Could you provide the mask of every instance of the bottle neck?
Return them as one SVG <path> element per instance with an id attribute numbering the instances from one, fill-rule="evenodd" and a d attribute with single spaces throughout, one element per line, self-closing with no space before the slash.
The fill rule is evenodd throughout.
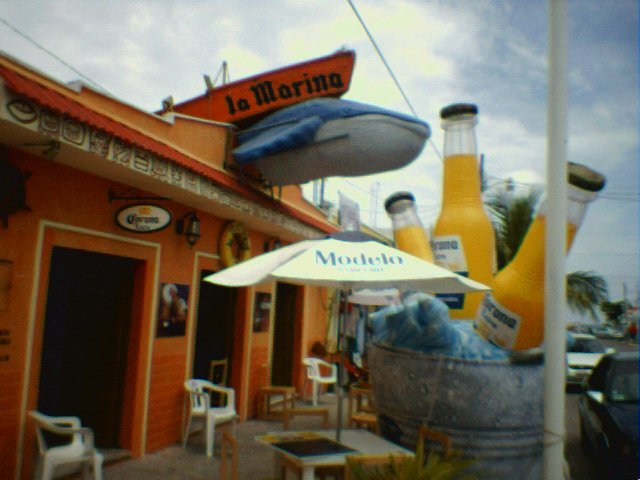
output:
<path id="1" fill-rule="evenodd" d="M 539 283 L 544 281 L 545 237 L 545 217 L 541 215 L 537 215 L 528 230 L 517 252 L 513 258 L 505 268 L 512 269 L 518 272 L 520 276 L 524 277 L 533 283 Z"/>
<path id="2" fill-rule="evenodd" d="M 396 230 L 409 226 L 418 226 L 422 227 L 422 223 L 418 216 L 416 211 L 414 207 L 410 207 L 400 211 L 390 214 L 393 229 Z"/>
<path id="3" fill-rule="evenodd" d="M 467 154 L 477 156 L 477 147 L 475 131 L 475 126 L 477 123 L 477 117 L 474 115 L 463 115 L 454 117 L 449 119 L 443 120 L 441 125 L 444 130 L 444 154 L 445 158 L 449 156 L 456 155 Z"/>
<path id="4" fill-rule="evenodd" d="M 464 114 L 441 120 L 444 131 L 444 163 L 443 186 L 443 208 L 456 204 L 472 205 L 481 202 L 480 195 L 480 178 L 477 161 L 477 150 L 475 128 L 477 121 L 477 116 L 472 114 Z"/>
<path id="5" fill-rule="evenodd" d="M 442 201 L 443 207 L 458 204 L 463 204 L 470 206 L 476 204 L 481 206 L 481 184 L 476 157 L 474 154 L 458 154 L 445 157 L 444 163 L 443 180 L 443 196 Z"/>
<path id="6" fill-rule="evenodd" d="M 577 227 L 580 226 L 584 218 L 588 204 L 597 198 L 597 192 L 591 192 L 576 187 L 572 185 L 567 185 L 567 192 L 566 218 L 568 222 Z M 549 207 L 547 201 L 543 200 L 538 210 L 538 214 L 546 216 Z"/>
<path id="7" fill-rule="evenodd" d="M 541 204 L 535 217 L 517 253 L 509 265 L 516 269 L 522 275 L 534 280 L 543 281 L 544 277 L 545 241 L 545 233 L 546 215 L 550 206 L 545 198 Z M 566 215 L 567 240 L 565 253 L 569 251 L 578 229 L 582 223 L 588 204 L 597 197 L 596 193 L 583 190 L 569 184 Z"/>

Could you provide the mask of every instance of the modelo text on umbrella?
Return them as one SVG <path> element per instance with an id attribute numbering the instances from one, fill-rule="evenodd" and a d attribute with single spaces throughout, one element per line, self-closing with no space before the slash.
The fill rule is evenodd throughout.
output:
<path id="1" fill-rule="evenodd" d="M 377 256 L 366 255 L 362 253 L 358 255 L 351 256 L 347 255 L 338 255 L 334 252 L 330 252 L 325 256 L 323 252 L 317 249 L 315 258 L 317 264 L 336 266 L 372 266 L 395 265 L 400 265 L 404 264 L 404 260 L 401 256 L 395 255 L 386 255 L 384 252 Z"/>

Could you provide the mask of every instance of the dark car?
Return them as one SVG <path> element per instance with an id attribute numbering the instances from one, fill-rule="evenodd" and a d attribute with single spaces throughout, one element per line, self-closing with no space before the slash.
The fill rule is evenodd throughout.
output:
<path id="1" fill-rule="evenodd" d="M 640 359 L 639 352 L 624 352 L 603 356 L 587 380 L 579 402 L 580 432 L 582 449 L 595 460 L 606 473 L 606 477 L 621 480 L 628 478 L 638 479 L 638 363 Z"/>

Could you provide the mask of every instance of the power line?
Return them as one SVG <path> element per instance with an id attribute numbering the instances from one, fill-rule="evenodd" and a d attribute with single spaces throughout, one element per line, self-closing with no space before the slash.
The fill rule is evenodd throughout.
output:
<path id="1" fill-rule="evenodd" d="M 362 18 L 351 0 L 347 0 L 350 6 L 365 32 L 381 60 L 385 66 L 388 72 L 404 99 L 409 108 L 415 117 L 419 118 L 409 99 L 383 54 Z M 437 148 L 431 138 L 429 138 L 429 142 L 440 159 L 442 160 L 442 156 Z"/>
<path id="2" fill-rule="evenodd" d="M 114 96 L 105 88 L 90 78 L 62 59 L 54 53 L 42 46 L 29 36 L 18 29 L 12 25 L 4 18 L 0 17 L 0 21 L 16 33 L 28 41 L 37 48 L 43 51 L 77 74 L 81 77 L 110 95 Z"/>

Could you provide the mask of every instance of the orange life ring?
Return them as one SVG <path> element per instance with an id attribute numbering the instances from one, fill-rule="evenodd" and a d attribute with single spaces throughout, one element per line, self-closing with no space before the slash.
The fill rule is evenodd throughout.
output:
<path id="1" fill-rule="evenodd" d="M 233 221 L 226 224 L 223 228 L 221 232 L 219 251 L 220 261 L 224 267 L 230 267 L 251 257 L 251 247 L 249 237 L 245 225 L 237 221 Z M 234 243 L 237 242 L 239 255 L 236 257 L 234 254 Z"/>

